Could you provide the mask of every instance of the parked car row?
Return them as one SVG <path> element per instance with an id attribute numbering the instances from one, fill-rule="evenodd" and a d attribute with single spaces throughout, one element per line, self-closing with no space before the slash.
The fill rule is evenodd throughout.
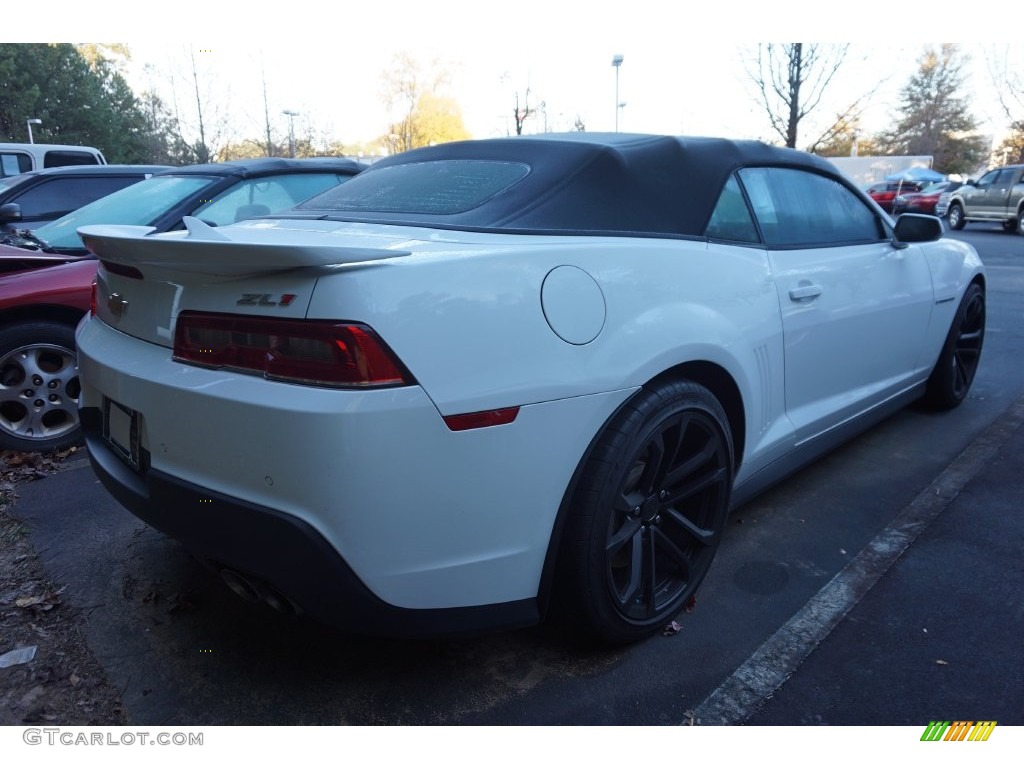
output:
<path id="1" fill-rule="evenodd" d="M 908 193 L 918 192 L 925 186 L 925 182 L 917 181 L 884 181 L 872 185 L 865 191 L 886 213 L 893 213 L 894 200 L 899 196 Z"/>
<path id="2" fill-rule="evenodd" d="M 893 199 L 892 212 L 895 216 L 906 212 L 911 212 L 932 215 L 936 215 L 936 207 L 943 193 L 950 193 L 961 186 L 960 182 L 947 180 L 939 182 L 930 183 L 919 191 L 913 192 L 906 192 L 899 194 Z"/>
<path id="3" fill-rule="evenodd" d="M 366 166 L 344 158 L 294 160 L 270 158 L 158 170 L 149 167 L 137 178 L 146 178 L 83 206 L 39 228 L 9 233 L 0 242 L 0 285 L 0 449 L 39 451 L 56 450 L 79 440 L 79 390 L 73 329 L 89 308 L 92 285 L 98 265 L 79 238 L 78 227 L 99 223 L 143 226 L 156 233 L 182 229 L 184 217 L 195 216 L 217 227 L 289 208 L 318 193 L 350 179 Z M 41 172 L 24 183 L 29 184 L 52 174 Z M 77 173 L 62 173 L 51 178 L 75 178 Z"/>

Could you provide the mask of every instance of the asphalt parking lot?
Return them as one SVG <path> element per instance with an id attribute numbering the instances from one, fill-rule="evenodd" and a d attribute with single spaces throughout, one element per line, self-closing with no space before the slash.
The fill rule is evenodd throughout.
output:
<path id="1" fill-rule="evenodd" d="M 1021 656 L 1024 531 L 1024 488 L 1018 473 L 1024 459 L 1024 327 L 1024 239 L 970 228 L 957 236 L 975 243 L 989 267 L 989 324 L 983 361 L 972 394 L 961 409 L 939 416 L 909 408 L 734 513 L 720 556 L 679 632 L 617 651 L 580 648 L 553 626 L 464 640 L 415 642 L 349 637 L 243 603 L 195 563 L 179 546 L 139 522 L 110 499 L 83 463 L 24 487 L 14 512 L 25 524 L 48 572 L 85 616 L 87 641 L 123 698 L 130 722 L 137 724 L 443 724 L 600 725 L 746 724 L 923 725 L 934 719 L 995 720 L 1002 724 L 1024 724 L 1024 660 Z"/>

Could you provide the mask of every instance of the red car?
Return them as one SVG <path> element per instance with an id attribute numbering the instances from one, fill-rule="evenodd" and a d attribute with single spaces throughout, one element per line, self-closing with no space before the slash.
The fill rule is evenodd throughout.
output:
<path id="1" fill-rule="evenodd" d="M 906 181 L 897 182 L 880 182 L 869 187 L 866 191 L 869 196 L 876 201 L 883 210 L 889 213 L 893 212 L 894 199 L 898 196 L 919 191 L 924 187 L 924 182 Z"/>
<path id="2" fill-rule="evenodd" d="M 936 208 L 940 195 L 951 192 L 961 186 L 960 182 L 946 181 L 931 183 L 919 192 L 903 193 L 894 199 L 892 212 L 897 215 L 905 212 L 920 213 L 932 215 L 936 215 Z"/>
<path id="3" fill-rule="evenodd" d="M 93 281 L 98 265 L 96 259 L 86 258 L 78 261 L 40 269 L 12 272 L 0 276 L 0 430 L 6 437 L 2 447 L 25 450 L 38 450 L 38 446 L 56 444 L 77 430 L 79 387 L 74 331 L 79 320 L 89 311 Z M 8 246 L 0 246 L 4 254 L 19 250 Z"/>

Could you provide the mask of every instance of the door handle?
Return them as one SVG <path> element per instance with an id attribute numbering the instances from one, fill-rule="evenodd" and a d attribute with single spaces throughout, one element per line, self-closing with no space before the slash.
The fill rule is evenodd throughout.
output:
<path id="1" fill-rule="evenodd" d="M 804 282 L 796 287 L 789 290 L 789 295 L 791 300 L 799 302 L 815 298 L 821 294 L 823 289 L 820 285 L 813 284 Z"/>

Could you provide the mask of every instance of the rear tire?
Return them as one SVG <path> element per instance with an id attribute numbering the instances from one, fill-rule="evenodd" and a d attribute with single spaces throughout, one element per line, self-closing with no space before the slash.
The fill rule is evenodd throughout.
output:
<path id="1" fill-rule="evenodd" d="M 953 203 L 950 207 L 948 213 L 948 217 L 950 228 L 954 230 L 962 230 L 966 223 L 962 206 L 958 203 Z"/>
<path id="2" fill-rule="evenodd" d="M 938 360 L 928 381 L 924 402 L 931 407 L 941 410 L 947 410 L 958 406 L 967 396 L 976 373 L 984 340 L 985 324 L 985 291 L 976 283 L 972 283 L 967 289 L 952 323 Z"/>
<path id="3" fill-rule="evenodd" d="M 716 553 L 728 513 L 733 476 L 733 446 L 725 410 L 707 388 L 691 382 L 679 380 L 650 384 L 634 397 L 604 430 L 585 466 L 569 507 L 559 567 L 559 603 L 588 635 L 616 645 L 641 640 L 662 628 L 687 604 L 704 578 Z"/>

